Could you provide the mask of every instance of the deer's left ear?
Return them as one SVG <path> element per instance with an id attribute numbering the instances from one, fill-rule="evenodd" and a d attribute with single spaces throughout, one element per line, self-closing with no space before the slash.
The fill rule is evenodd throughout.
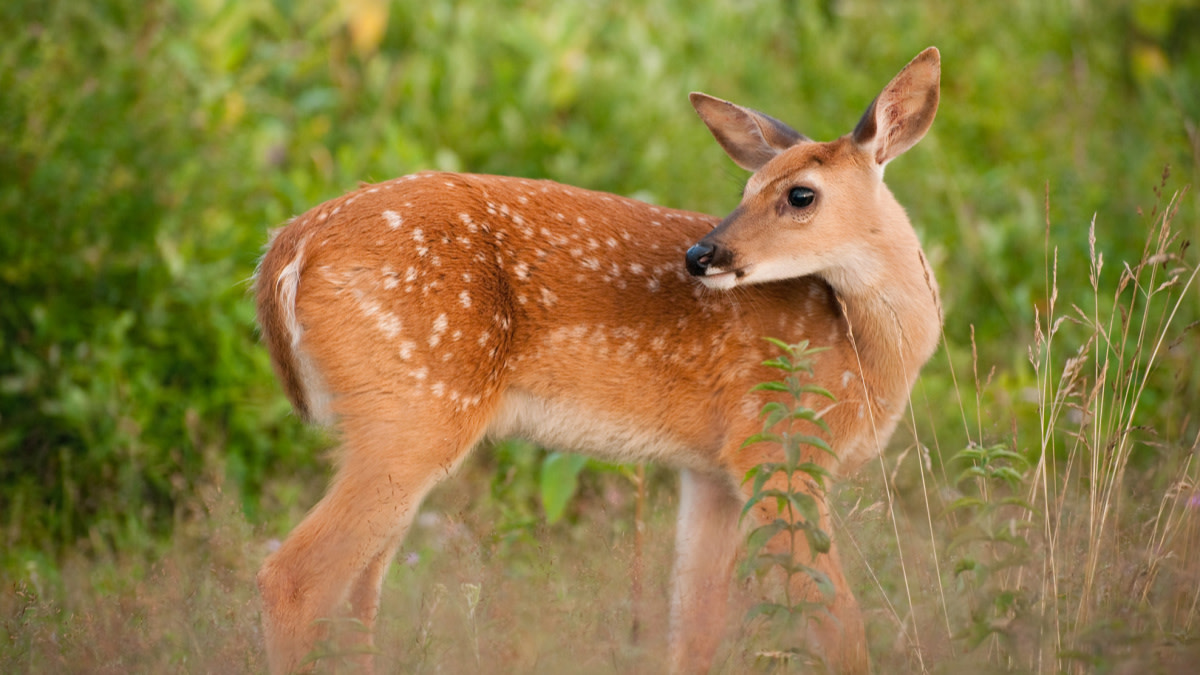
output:
<path id="1" fill-rule="evenodd" d="M 756 171 L 778 154 L 806 138 L 786 124 L 761 112 L 747 108 L 698 92 L 693 92 L 688 98 L 717 141 L 736 164 L 749 171 Z"/>
<path id="2" fill-rule="evenodd" d="M 910 62 L 883 90 L 871 104 L 852 133 L 852 139 L 861 149 L 870 154 L 881 168 L 893 159 L 915 145 L 926 133 L 932 124 L 937 110 L 940 93 L 940 55 L 936 47 L 928 47 Z"/>

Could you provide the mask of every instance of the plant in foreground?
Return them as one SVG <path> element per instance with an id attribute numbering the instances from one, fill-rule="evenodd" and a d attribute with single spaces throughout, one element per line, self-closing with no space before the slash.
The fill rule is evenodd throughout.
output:
<path id="1" fill-rule="evenodd" d="M 947 509 L 960 524 L 954 531 L 948 550 L 958 555 L 954 570 L 959 589 L 968 599 L 970 620 L 956 637 L 966 641 L 970 650 L 990 641 L 993 654 L 1000 654 L 1002 659 L 1013 658 L 1018 650 L 1019 619 L 1023 619 L 1032 600 L 1020 582 L 1020 573 L 1032 556 L 1027 531 L 1033 527 L 1031 520 L 1037 509 L 1020 496 L 1026 489 L 1026 473 L 1030 463 L 1024 456 L 1001 445 L 983 446 L 972 444 L 954 455 L 954 460 L 967 462 L 967 466 L 957 476 L 955 483 L 965 494 L 951 503 Z"/>
<path id="2" fill-rule="evenodd" d="M 828 470 L 812 460 L 807 448 L 834 454 L 827 441 L 813 432 L 830 430 L 818 412 L 801 403 L 806 394 L 813 394 L 833 400 L 832 394 L 823 388 L 802 380 L 812 376 L 811 356 L 823 349 L 810 347 L 806 341 L 791 346 L 774 338 L 765 338 L 784 353 L 763 363 L 783 373 L 782 379 L 760 383 L 753 390 L 786 393 L 788 402 L 773 400 L 762 407 L 763 431 L 746 440 L 742 447 L 763 443 L 778 444 L 782 449 L 782 461 L 761 462 L 746 473 L 745 480 L 753 486 L 741 514 L 742 519 L 755 507 L 765 502 L 774 508 L 776 518 L 753 529 L 748 535 L 748 554 L 742 573 L 761 577 L 777 569 L 784 577 L 782 602 L 766 601 L 755 604 L 747 613 L 746 622 L 762 616 L 787 628 L 794 626 L 797 619 L 815 612 L 827 612 L 823 603 L 793 597 L 793 578 L 805 574 L 826 600 L 832 599 L 834 591 L 831 581 L 823 572 L 796 558 L 802 536 L 812 556 L 828 554 L 831 543 L 828 533 L 821 528 L 818 503 L 812 491 L 824 492 Z M 798 658 L 812 656 L 807 650 L 792 646 L 784 650 L 756 652 L 757 659 L 785 666 Z M 786 539 L 786 548 L 779 550 L 768 545 L 779 537 Z"/>

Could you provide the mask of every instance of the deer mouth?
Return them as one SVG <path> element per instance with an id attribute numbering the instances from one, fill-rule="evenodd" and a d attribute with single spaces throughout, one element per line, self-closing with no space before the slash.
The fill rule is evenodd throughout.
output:
<path id="1" fill-rule="evenodd" d="M 696 277 L 707 287 L 712 289 L 721 290 L 729 289 L 738 285 L 748 272 L 750 268 L 742 268 L 730 270 L 722 270 L 714 268 L 709 268 L 704 275 Z"/>

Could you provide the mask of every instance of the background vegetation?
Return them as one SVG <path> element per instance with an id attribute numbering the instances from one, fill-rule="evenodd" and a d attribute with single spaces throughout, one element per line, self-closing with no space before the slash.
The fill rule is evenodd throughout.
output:
<path id="1" fill-rule="evenodd" d="M 861 582 L 876 660 L 935 670 L 967 661 L 1003 670 L 1114 669 L 1126 662 L 1171 664 L 1197 640 L 1195 445 L 1200 428 L 1200 367 L 1195 330 L 1200 301 L 1184 242 L 1198 233 L 1200 160 L 1200 7 L 1195 0 L 983 3 L 772 0 L 658 3 L 226 0 L 11 1 L 0 4 L 0 590 L 0 670 L 257 670 L 256 606 L 249 583 L 258 560 L 321 493 L 328 440 L 298 424 L 278 390 L 255 332 L 247 283 L 269 227 L 366 181 L 434 168 L 543 177 L 717 214 L 733 208 L 742 179 L 687 106 L 686 92 L 699 89 L 764 110 L 823 140 L 845 133 L 889 76 L 929 43 L 943 50 L 943 104 L 930 137 L 889 169 L 889 184 L 913 217 L 943 285 L 947 339 L 913 396 L 913 415 L 883 463 L 840 488 L 841 532 L 854 539 L 850 573 Z M 670 544 L 673 477 L 651 470 L 645 527 L 646 597 L 629 597 L 624 562 L 632 552 L 637 474 L 628 468 L 588 465 L 573 501 L 580 463 L 510 443 L 480 457 L 439 494 L 388 581 L 382 643 L 399 669 L 439 662 L 473 668 L 481 646 L 497 670 L 657 670 Z M 472 636 L 475 652 L 451 651 L 456 636 Z M 471 584 L 484 588 L 479 607 L 463 604 Z M 639 642 L 623 632 L 634 619 L 644 628 Z"/>

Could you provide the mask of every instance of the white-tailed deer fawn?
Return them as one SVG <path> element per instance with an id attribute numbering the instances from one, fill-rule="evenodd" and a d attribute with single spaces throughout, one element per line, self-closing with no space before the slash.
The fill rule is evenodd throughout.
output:
<path id="1" fill-rule="evenodd" d="M 724 220 L 548 182 L 494 176 L 422 173 L 362 188 L 310 210 L 276 233 L 258 271 L 256 289 L 261 331 L 286 392 L 301 417 L 335 424 L 342 442 L 337 473 L 327 494 L 259 571 L 268 659 L 273 674 L 296 670 L 327 628 L 321 618 L 354 617 L 369 629 L 376 616 L 382 579 L 424 496 L 483 439 L 518 435 L 547 446 L 627 461 L 655 461 L 682 469 L 669 660 L 673 672 L 707 671 L 725 629 L 728 584 L 741 542 L 738 523 L 747 469 L 781 451 L 765 444 L 740 446 L 762 427 L 758 412 L 772 394 L 750 389 L 775 375 L 761 363 L 776 353 L 764 336 L 828 347 L 814 358 L 815 380 L 837 397 L 806 402 L 824 413 L 837 459 L 816 451 L 812 459 L 841 474 L 879 454 L 897 424 L 915 379 L 940 338 L 940 309 L 936 284 L 907 215 L 882 182 L 885 164 L 917 143 L 932 124 L 939 98 L 940 54 L 931 47 L 915 58 L 877 97 L 851 133 L 830 143 L 814 142 L 769 116 L 697 93 L 691 103 L 730 157 L 752 174 L 740 205 Z M 797 582 L 796 594 L 826 603 L 831 613 L 810 619 L 809 635 L 834 670 L 862 673 L 868 666 L 862 618 L 839 566 L 836 538 L 828 555 L 799 554 L 830 577 L 836 594 L 826 599 L 809 580 Z M 823 507 L 820 526 L 829 532 L 828 509 Z M 369 631 L 348 639 L 371 643 Z"/>

